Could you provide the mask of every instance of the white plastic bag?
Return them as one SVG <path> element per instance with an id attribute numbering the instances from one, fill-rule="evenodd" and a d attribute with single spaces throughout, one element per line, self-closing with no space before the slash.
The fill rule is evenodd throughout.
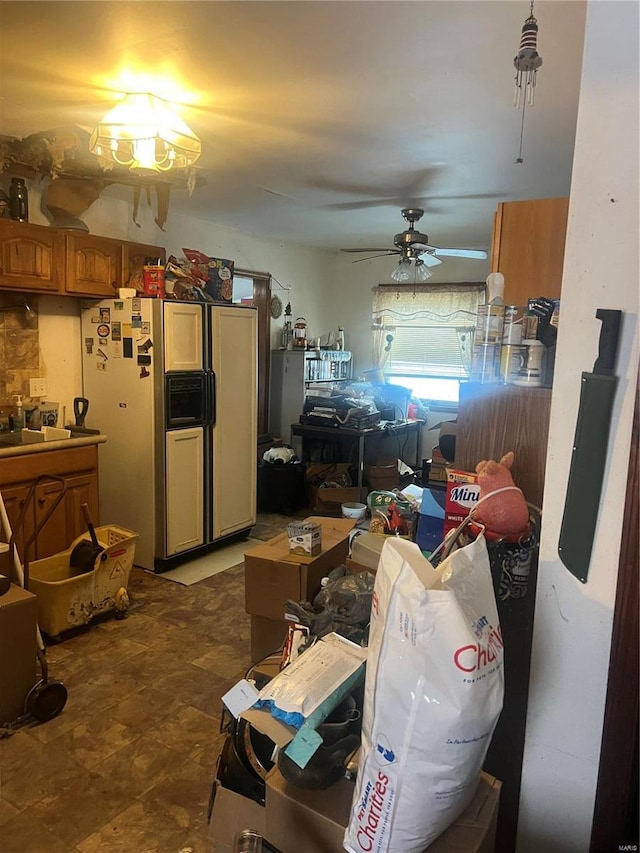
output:
<path id="1" fill-rule="evenodd" d="M 460 816 L 472 799 L 490 740 L 502 707 L 504 690 L 502 641 L 485 540 L 483 536 L 453 553 L 434 569 L 414 543 L 389 537 L 382 550 L 374 588 L 363 720 L 361 761 L 344 846 L 351 853 L 420 853 Z"/>

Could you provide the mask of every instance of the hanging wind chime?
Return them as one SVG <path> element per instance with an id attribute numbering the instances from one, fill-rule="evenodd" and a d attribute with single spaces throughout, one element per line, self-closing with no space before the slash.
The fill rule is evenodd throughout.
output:
<path id="1" fill-rule="evenodd" d="M 534 105 L 537 69 L 542 65 L 542 59 L 537 51 L 537 41 L 538 27 L 537 20 L 533 14 L 534 2 L 531 0 L 530 7 L 530 14 L 523 24 L 519 50 L 514 60 L 514 65 L 516 69 L 515 82 L 514 107 L 518 109 L 522 108 L 519 154 L 515 162 L 522 163 L 523 159 L 522 155 L 525 113 L 527 104 Z"/>

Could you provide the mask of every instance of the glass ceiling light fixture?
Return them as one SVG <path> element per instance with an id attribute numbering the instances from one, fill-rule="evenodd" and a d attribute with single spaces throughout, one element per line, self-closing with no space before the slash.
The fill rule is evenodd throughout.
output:
<path id="1" fill-rule="evenodd" d="M 522 106 L 522 112 L 519 153 L 515 162 L 519 164 L 523 163 L 522 151 L 523 145 L 524 124 L 526 105 L 530 104 L 533 108 L 536 83 L 537 70 L 542 64 L 542 59 L 537 51 L 537 43 L 538 25 L 533 13 L 534 0 L 530 1 L 530 14 L 523 24 L 519 51 L 513 61 L 516 69 L 515 82 L 514 107 L 518 109 Z"/>
<path id="2" fill-rule="evenodd" d="M 401 257 L 398 265 L 391 274 L 391 278 L 394 282 L 405 284 L 411 282 L 425 282 L 432 276 L 432 272 L 421 258 Z"/>
<path id="3" fill-rule="evenodd" d="M 173 110 L 168 102 L 149 93 L 129 93 L 111 110 L 104 117 L 94 130 L 89 141 L 89 149 L 104 161 L 127 167 L 133 171 L 147 173 L 165 172 L 175 168 L 184 168 L 194 165 L 201 153 L 201 144 L 199 138 Z"/>

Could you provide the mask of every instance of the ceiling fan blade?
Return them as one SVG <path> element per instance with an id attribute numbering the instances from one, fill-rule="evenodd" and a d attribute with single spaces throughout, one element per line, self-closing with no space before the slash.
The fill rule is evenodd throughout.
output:
<path id="1" fill-rule="evenodd" d="M 372 256 L 368 256 L 364 258 L 360 258 L 351 262 L 356 263 L 362 261 L 364 261 L 381 257 L 384 257 L 392 255 L 397 255 L 401 253 L 394 251 L 388 251 L 381 254 L 374 255 Z"/>
<path id="2" fill-rule="evenodd" d="M 439 265 L 443 263 L 440 259 L 429 253 L 425 253 L 420 256 L 426 267 L 433 267 Z"/>
<path id="3" fill-rule="evenodd" d="M 377 248 L 343 248 L 339 251 L 352 253 L 365 252 L 386 252 L 395 253 L 395 250 L 391 250 L 387 248 L 375 247 Z"/>
<path id="4" fill-rule="evenodd" d="M 434 254 L 445 257 L 457 257 L 484 260 L 489 256 L 485 250 L 476 250 L 452 248 L 446 248 L 430 247 L 434 253 Z"/>

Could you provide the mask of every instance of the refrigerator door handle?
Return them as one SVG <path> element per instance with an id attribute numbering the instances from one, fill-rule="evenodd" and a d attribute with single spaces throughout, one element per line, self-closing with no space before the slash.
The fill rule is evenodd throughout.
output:
<path id="1" fill-rule="evenodd" d="M 214 371 L 210 371 L 210 422 L 213 427 L 216 423 L 216 375 Z"/>

